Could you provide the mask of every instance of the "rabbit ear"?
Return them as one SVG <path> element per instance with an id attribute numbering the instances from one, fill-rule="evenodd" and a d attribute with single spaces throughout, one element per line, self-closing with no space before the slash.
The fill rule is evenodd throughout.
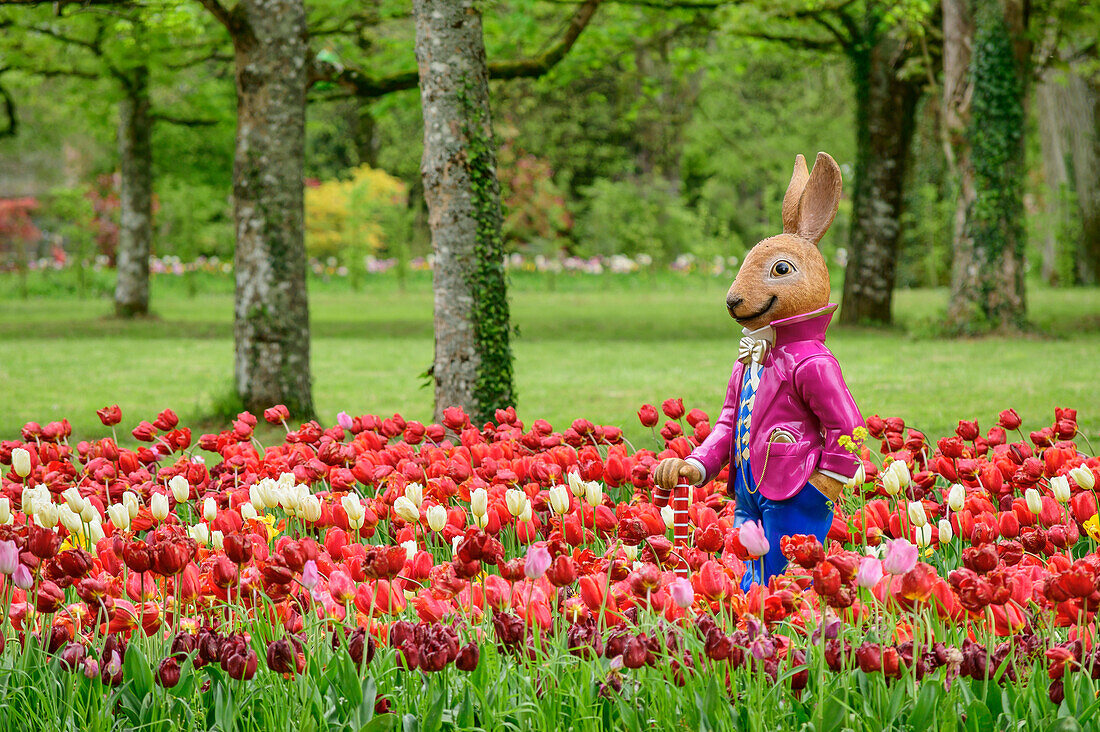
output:
<path id="1" fill-rule="evenodd" d="M 782 208 L 783 232 L 789 234 L 797 234 L 799 215 L 799 205 L 809 174 L 804 156 L 797 154 L 792 177 L 784 198 Z"/>
<path id="2" fill-rule="evenodd" d="M 827 153 L 819 152 L 812 171 L 806 183 L 798 209 L 797 235 L 817 244 L 832 223 L 838 210 L 842 185 L 841 172 L 835 160 Z"/>

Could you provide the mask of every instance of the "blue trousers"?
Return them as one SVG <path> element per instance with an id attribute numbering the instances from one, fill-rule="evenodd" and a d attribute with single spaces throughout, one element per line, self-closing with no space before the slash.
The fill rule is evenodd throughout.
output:
<path id="1" fill-rule="evenodd" d="M 739 526 L 748 521 L 760 522 L 770 545 L 769 551 L 764 557 L 747 562 L 748 568 L 741 582 L 742 589 L 746 591 L 755 583 L 766 584 L 771 577 L 784 572 L 788 561 L 781 551 L 780 542 L 781 537 L 797 534 L 814 535 L 824 544 L 833 519 L 833 503 L 811 484 L 807 483 L 800 491 L 790 498 L 783 500 L 771 500 L 758 493 L 747 460 L 736 473 L 734 527 Z"/>

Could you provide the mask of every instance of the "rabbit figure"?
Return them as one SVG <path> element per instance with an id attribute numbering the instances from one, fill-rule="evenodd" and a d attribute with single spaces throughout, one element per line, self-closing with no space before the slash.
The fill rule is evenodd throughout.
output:
<path id="1" fill-rule="evenodd" d="M 838 440 L 863 424 L 862 416 L 846 386 L 838 363 L 824 343 L 826 329 L 837 306 L 829 303 L 830 283 L 827 267 L 817 245 L 837 214 L 842 182 L 839 167 L 832 157 L 821 151 L 810 173 L 803 156 L 798 154 L 782 207 L 783 233 L 759 242 L 747 255 L 726 297 L 727 311 L 744 330 L 720 415 L 707 439 L 685 460 L 666 458 L 655 469 L 656 492 L 667 496 L 679 481 L 699 486 L 714 477 L 729 463 L 728 491 L 735 499 L 735 527 L 752 520 L 761 524 L 770 549 L 759 561 L 751 561 L 741 585 L 746 589 L 784 571 L 787 562 L 780 548 L 781 536 L 812 534 L 824 543 L 833 519 L 833 502 L 858 469 L 859 459 L 840 445 Z"/>

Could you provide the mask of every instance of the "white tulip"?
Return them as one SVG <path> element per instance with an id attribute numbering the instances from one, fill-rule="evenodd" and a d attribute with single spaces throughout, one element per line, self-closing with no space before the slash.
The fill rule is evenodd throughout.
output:
<path id="1" fill-rule="evenodd" d="M 394 509 L 395 513 L 409 523 L 414 523 L 418 522 L 420 517 L 419 508 L 410 500 L 404 496 L 399 496 L 394 503 Z"/>
<path id="2" fill-rule="evenodd" d="M 888 469 L 881 474 L 882 483 L 887 494 L 893 496 L 898 494 L 901 489 L 900 480 L 898 474 L 892 470 Z"/>
<path id="3" fill-rule="evenodd" d="M 36 506 L 34 517 L 36 522 L 41 526 L 45 528 L 54 528 L 59 521 L 60 517 L 58 508 L 53 503 L 41 503 Z"/>
<path id="4" fill-rule="evenodd" d="M 847 481 L 846 486 L 849 488 L 853 488 L 861 486 L 866 482 L 866 473 L 862 461 L 860 461 L 855 474 L 852 478 Z"/>
<path id="5" fill-rule="evenodd" d="M 217 518 L 218 510 L 216 501 L 212 497 L 208 497 L 204 500 L 202 514 L 206 522 L 212 522 Z"/>
<path id="6" fill-rule="evenodd" d="M 357 529 L 362 525 L 365 514 L 364 508 L 358 496 L 350 493 L 347 493 L 341 499 L 341 503 L 348 517 L 350 523 L 355 524 Z"/>
<path id="7" fill-rule="evenodd" d="M 666 530 L 672 528 L 674 524 L 674 511 L 670 505 L 666 505 L 661 509 L 660 513 L 666 527 Z"/>
<path id="8" fill-rule="evenodd" d="M 911 475 L 908 466 L 904 461 L 896 460 L 891 464 L 889 469 L 897 475 L 900 488 L 908 486 L 911 481 Z"/>
<path id="9" fill-rule="evenodd" d="M 639 549 L 637 545 L 623 545 L 622 548 L 624 555 L 628 561 L 632 562 L 636 560 L 639 552 Z"/>
<path id="10" fill-rule="evenodd" d="M 920 501 L 913 501 L 908 504 L 908 515 L 913 525 L 920 527 L 927 525 L 927 517 L 925 509 L 923 505 Z"/>
<path id="11" fill-rule="evenodd" d="M 508 489 L 505 494 L 505 503 L 509 513 L 513 516 L 517 516 L 522 512 L 526 497 L 525 493 L 519 489 Z"/>
<path id="12" fill-rule="evenodd" d="M 555 513 L 559 514 L 563 514 L 569 510 L 570 504 L 570 498 L 568 490 L 565 485 L 556 485 L 550 488 L 549 493 L 550 506 Z"/>
<path id="13" fill-rule="evenodd" d="M 249 487 L 249 499 L 250 503 L 257 512 L 263 511 L 266 507 L 262 490 L 258 484 L 254 484 Z"/>
<path id="14" fill-rule="evenodd" d="M 31 461 L 30 454 L 25 448 L 14 448 L 11 454 L 11 462 L 14 472 L 21 478 L 25 478 L 31 473 Z"/>
<path id="15" fill-rule="evenodd" d="M 317 521 L 321 518 L 322 510 L 322 505 L 320 499 L 311 494 L 305 498 L 300 503 L 298 513 L 299 517 L 308 522 L 313 523 Z"/>
<path id="16" fill-rule="evenodd" d="M 568 486 L 573 495 L 580 499 L 586 492 L 585 484 L 582 480 L 577 472 L 569 472 L 567 475 Z"/>
<path id="17" fill-rule="evenodd" d="M 423 486 L 418 483 L 414 482 L 408 484 L 405 488 L 404 493 L 404 497 L 414 504 L 418 509 L 422 506 L 423 500 Z"/>
<path id="18" fill-rule="evenodd" d="M 69 509 L 78 514 L 83 510 L 86 501 L 79 491 L 77 487 L 73 486 L 63 491 L 61 495 Z"/>
<path id="19" fill-rule="evenodd" d="M 930 545 L 932 536 L 932 526 L 926 523 L 916 528 L 916 543 L 918 547 L 926 547 Z"/>
<path id="20" fill-rule="evenodd" d="M 210 539 L 209 537 L 210 544 L 214 549 L 219 551 L 223 549 L 224 545 L 224 537 L 223 532 L 219 530 L 210 532 Z"/>
<path id="21" fill-rule="evenodd" d="M 446 508 L 441 505 L 433 505 L 428 508 L 426 512 L 427 524 L 432 531 L 438 533 L 446 526 L 448 517 Z"/>
<path id="22" fill-rule="evenodd" d="M 482 529 L 486 528 L 489 520 L 487 514 L 473 515 L 473 522 L 478 528 Z"/>
<path id="23" fill-rule="evenodd" d="M 1092 490 L 1095 485 L 1095 476 L 1090 468 L 1083 466 L 1077 466 L 1069 471 L 1069 475 L 1079 487 L 1085 490 Z"/>
<path id="24" fill-rule="evenodd" d="M 150 503 L 150 512 L 158 521 L 162 521 L 169 515 L 169 503 L 166 495 L 159 493 L 154 493 L 151 498 Z"/>
<path id="25" fill-rule="evenodd" d="M 97 518 L 88 524 L 88 537 L 91 543 L 94 544 L 105 538 L 105 533 L 102 527 L 101 521 Z"/>
<path id="26" fill-rule="evenodd" d="M 517 518 L 521 522 L 531 522 L 533 519 L 533 508 L 529 500 L 525 499 L 524 505 L 523 509 Z"/>
<path id="27" fill-rule="evenodd" d="M 240 514 L 243 520 L 250 520 L 255 519 L 260 515 L 251 503 L 243 503 L 240 507 Z"/>
<path id="28" fill-rule="evenodd" d="M 272 479 L 265 479 L 259 482 L 259 487 L 264 504 L 267 509 L 273 509 L 279 506 L 282 489 L 282 486 L 278 485 Z M 294 483 L 292 474 L 283 474 L 292 476 L 288 484 L 280 478 L 280 482 L 288 488 L 292 488 Z"/>
<path id="29" fill-rule="evenodd" d="M 86 501 L 80 513 L 81 520 L 86 524 L 90 524 L 94 521 L 99 521 L 100 519 L 98 512 L 90 502 Z"/>
<path id="30" fill-rule="evenodd" d="M 131 519 L 129 511 L 125 505 L 121 504 L 113 504 L 107 507 L 108 518 L 117 530 L 124 531 L 128 530 L 131 524 Z"/>
<path id="31" fill-rule="evenodd" d="M 603 494 L 603 489 L 601 484 L 595 481 L 586 482 L 584 498 L 586 502 L 590 506 L 594 508 L 602 504 Z"/>
<path id="32" fill-rule="evenodd" d="M 452 542 L 452 554 L 456 555 L 459 546 L 463 540 L 464 536 L 460 534 L 453 537 Z"/>
<path id="33" fill-rule="evenodd" d="M 175 475 L 168 481 L 168 486 L 173 496 L 177 503 L 184 503 L 190 498 L 190 486 L 186 478 L 181 475 Z"/>
<path id="34" fill-rule="evenodd" d="M 7 524 L 12 517 L 10 500 L 6 497 L 0 497 L 0 524 Z"/>
<path id="35" fill-rule="evenodd" d="M 953 511 L 961 511 L 965 503 L 966 493 L 964 486 L 958 483 L 954 483 L 950 488 L 947 501 L 948 507 Z"/>
<path id="36" fill-rule="evenodd" d="M 411 540 L 401 543 L 401 545 L 406 551 L 407 561 L 411 561 L 415 555 L 417 551 L 417 544 L 415 540 Z"/>
<path id="37" fill-rule="evenodd" d="M 21 493 L 21 511 L 28 516 L 32 516 L 34 511 L 34 501 L 36 493 L 33 489 L 25 487 L 24 488 Z"/>
<path id="38" fill-rule="evenodd" d="M 1042 500 L 1038 491 L 1034 488 L 1028 488 L 1025 492 L 1025 500 L 1029 511 L 1037 516 L 1042 510 Z"/>
<path id="39" fill-rule="evenodd" d="M 1050 479 L 1049 483 L 1051 491 L 1055 500 L 1061 503 L 1067 503 L 1070 499 L 1071 495 L 1071 491 L 1068 479 L 1064 476 L 1055 476 Z"/>
<path id="40" fill-rule="evenodd" d="M 131 521 L 137 518 L 140 508 L 139 498 L 135 493 L 128 491 L 123 493 L 122 502 L 126 507 L 130 515 Z"/>
<path id="41" fill-rule="evenodd" d="M 941 544 L 950 542 L 954 536 L 953 528 L 949 520 L 945 519 L 940 519 L 938 523 L 938 537 Z"/>
<path id="42" fill-rule="evenodd" d="M 57 509 L 58 520 L 70 533 L 75 534 L 81 533 L 84 527 L 79 514 L 74 512 L 66 505 L 60 504 Z"/>
<path id="43" fill-rule="evenodd" d="M 485 488 L 480 487 L 471 492 L 470 507 L 472 514 L 476 517 L 484 516 L 487 512 L 488 496 Z"/>

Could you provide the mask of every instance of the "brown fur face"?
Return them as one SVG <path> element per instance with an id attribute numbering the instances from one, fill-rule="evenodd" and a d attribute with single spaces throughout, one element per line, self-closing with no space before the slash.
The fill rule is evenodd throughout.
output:
<path id="1" fill-rule="evenodd" d="M 819 309 L 829 304 L 830 284 L 828 269 L 817 245 L 835 217 L 840 198 L 841 180 L 839 167 L 827 153 L 819 153 L 812 173 L 807 174 L 805 160 L 801 155 L 797 156 L 793 175 L 783 203 L 784 233 L 761 241 L 749 252 L 727 294 L 726 302 L 729 313 L 743 327 L 753 330 L 779 320 Z"/>

